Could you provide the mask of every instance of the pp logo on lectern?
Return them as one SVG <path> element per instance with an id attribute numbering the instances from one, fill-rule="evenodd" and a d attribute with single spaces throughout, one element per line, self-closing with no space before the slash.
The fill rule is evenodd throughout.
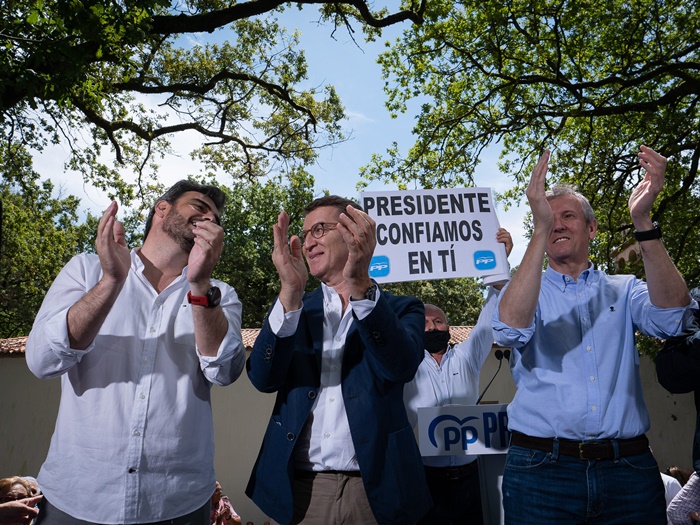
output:
<path id="1" fill-rule="evenodd" d="M 507 448 L 507 414 L 504 410 L 499 412 L 484 412 L 481 417 L 469 416 L 462 419 L 450 414 L 444 414 L 434 418 L 430 423 L 428 429 L 428 435 L 430 442 L 435 448 L 439 448 L 439 442 L 443 445 L 445 451 L 449 452 L 454 446 L 466 452 L 470 445 L 479 441 L 485 448 Z"/>

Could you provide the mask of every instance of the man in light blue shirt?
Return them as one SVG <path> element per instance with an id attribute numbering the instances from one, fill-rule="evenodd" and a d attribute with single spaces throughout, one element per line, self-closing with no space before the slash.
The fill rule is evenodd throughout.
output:
<path id="1" fill-rule="evenodd" d="M 589 244 L 596 234 L 597 222 L 587 199 L 570 186 L 556 186 L 550 191 L 544 192 L 549 153 L 545 151 L 535 168 L 526 193 L 532 210 L 534 226 L 532 237 L 517 273 L 502 294 L 493 318 L 495 342 L 513 348 L 511 368 L 518 391 L 508 410 L 512 439 L 502 486 L 506 523 L 666 523 L 664 489 L 645 434 L 650 426 L 639 377 L 639 358 L 635 343 L 635 331 L 662 338 L 680 333 L 691 300 L 685 283 L 665 250 L 658 225 L 651 220 L 651 208 L 663 185 L 667 159 L 643 145 L 639 153 L 640 165 L 647 171 L 642 182 L 635 188 L 629 200 L 630 214 L 641 249 L 647 283 L 629 275 L 609 275 L 593 267 L 588 258 Z M 548 268 L 542 273 L 545 252 L 548 258 Z"/>

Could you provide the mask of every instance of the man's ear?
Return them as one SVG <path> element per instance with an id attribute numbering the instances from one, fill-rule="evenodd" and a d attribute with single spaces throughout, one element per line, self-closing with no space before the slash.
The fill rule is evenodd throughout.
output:
<path id="1" fill-rule="evenodd" d="M 164 200 L 163 200 L 156 202 L 155 209 L 155 215 L 161 218 L 163 218 L 167 213 L 171 206 L 171 204 Z"/>
<path id="2" fill-rule="evenodd" d="M 595 236 L 597 231 L 598 225 L 597 220 L 593 219 L 588 225 L 589 233 L 589 240 L 592 240 Z"/>

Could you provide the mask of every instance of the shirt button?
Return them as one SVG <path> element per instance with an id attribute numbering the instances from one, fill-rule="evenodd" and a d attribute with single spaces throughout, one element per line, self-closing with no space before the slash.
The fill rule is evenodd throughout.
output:
<path id="1" fill-rule="evenodd" d="M 597 409 L 597 408 L 594 404 L 591 408 L 591 410 L 595 412 Z"/>
<path id="2" fill-rule="evenodd" d="M 324 438 L 328 438 L 330 437 L 330 433 L 325 433 L 324 436 Z"/>
<path id="3" fill-rule="evenodd" d="M 590 376 L 589 379 L 591 382 L 595 381 L 595 377 L 594 376 Z"/>
<path id="4" fill-rule="evenodd" d="M 583 322 L 584 321 L 587 321 L 587 317 L 583 316 L 585 317 L 582 317 Z"/>
<path id="5" fill-rule="evenodd" d="M 142 392 L 140 395 L 139 393 L 139 398 L 143 400 L 144 398 L 145 400 L 145 396 Z"/>
<path id="6" fill-rule="evenodd" d="M 153 327 L 150 328 L 150 333 L 155 333 L 156 331 L 157 330 Z"/>
<path id="7" fill-rule="evenodd" d="M 591 346 L 587 346 L 586 349 L 586 350 L 590 352 L 592 350 Z"/>
<path id="8" fill-rule="evenodd" d="M 134 436 L 139 436 L 141 435 L 139 431 L 137 430 L 136 430 L 133 432 Z"/>
<path id="9" fill-rule="evenodd" d="M 333 398 L 332 396 L 329 400 L 330 402 L 334 402 L 335 400 L 334 396 Z"/>
<path id="10" fill-rule="evenodd" d="M 336 341 L 339 341 L 337 342 L 341 341 L 342 338 L 339 336 L 337 336 L 336 339 Z"/>

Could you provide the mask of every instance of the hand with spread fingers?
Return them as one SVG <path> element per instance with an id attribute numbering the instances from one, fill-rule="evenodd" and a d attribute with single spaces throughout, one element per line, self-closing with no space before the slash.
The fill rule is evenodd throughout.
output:
<path id="1" fill-rule="evenodd" d="M 298 236 L 294 235 L 289 239 L 289 216 L 285 210 L 278 215 L 278 223 L 273 226 L 274 247 L 272 255 L 272 259 L 280 278 L 281 284 L 279 298 L 286 312 L 301 308 L 302 299 L 308 278 L 308 272 L 302 252 L 301 242 Z"/>
<path id="2" fill-rule="evenodd" d="M 628 203 L 631 217 L 636 229 L 640 231 L 648 230 L 652 228 L 651 214 L 652 207 L 664 184 L 667 159 L 647 146 L 642 145 L 638 154 L 640 164 L 645 170 L 645 175 L 643 179 L 634 189 L 629 199 Z"/>

